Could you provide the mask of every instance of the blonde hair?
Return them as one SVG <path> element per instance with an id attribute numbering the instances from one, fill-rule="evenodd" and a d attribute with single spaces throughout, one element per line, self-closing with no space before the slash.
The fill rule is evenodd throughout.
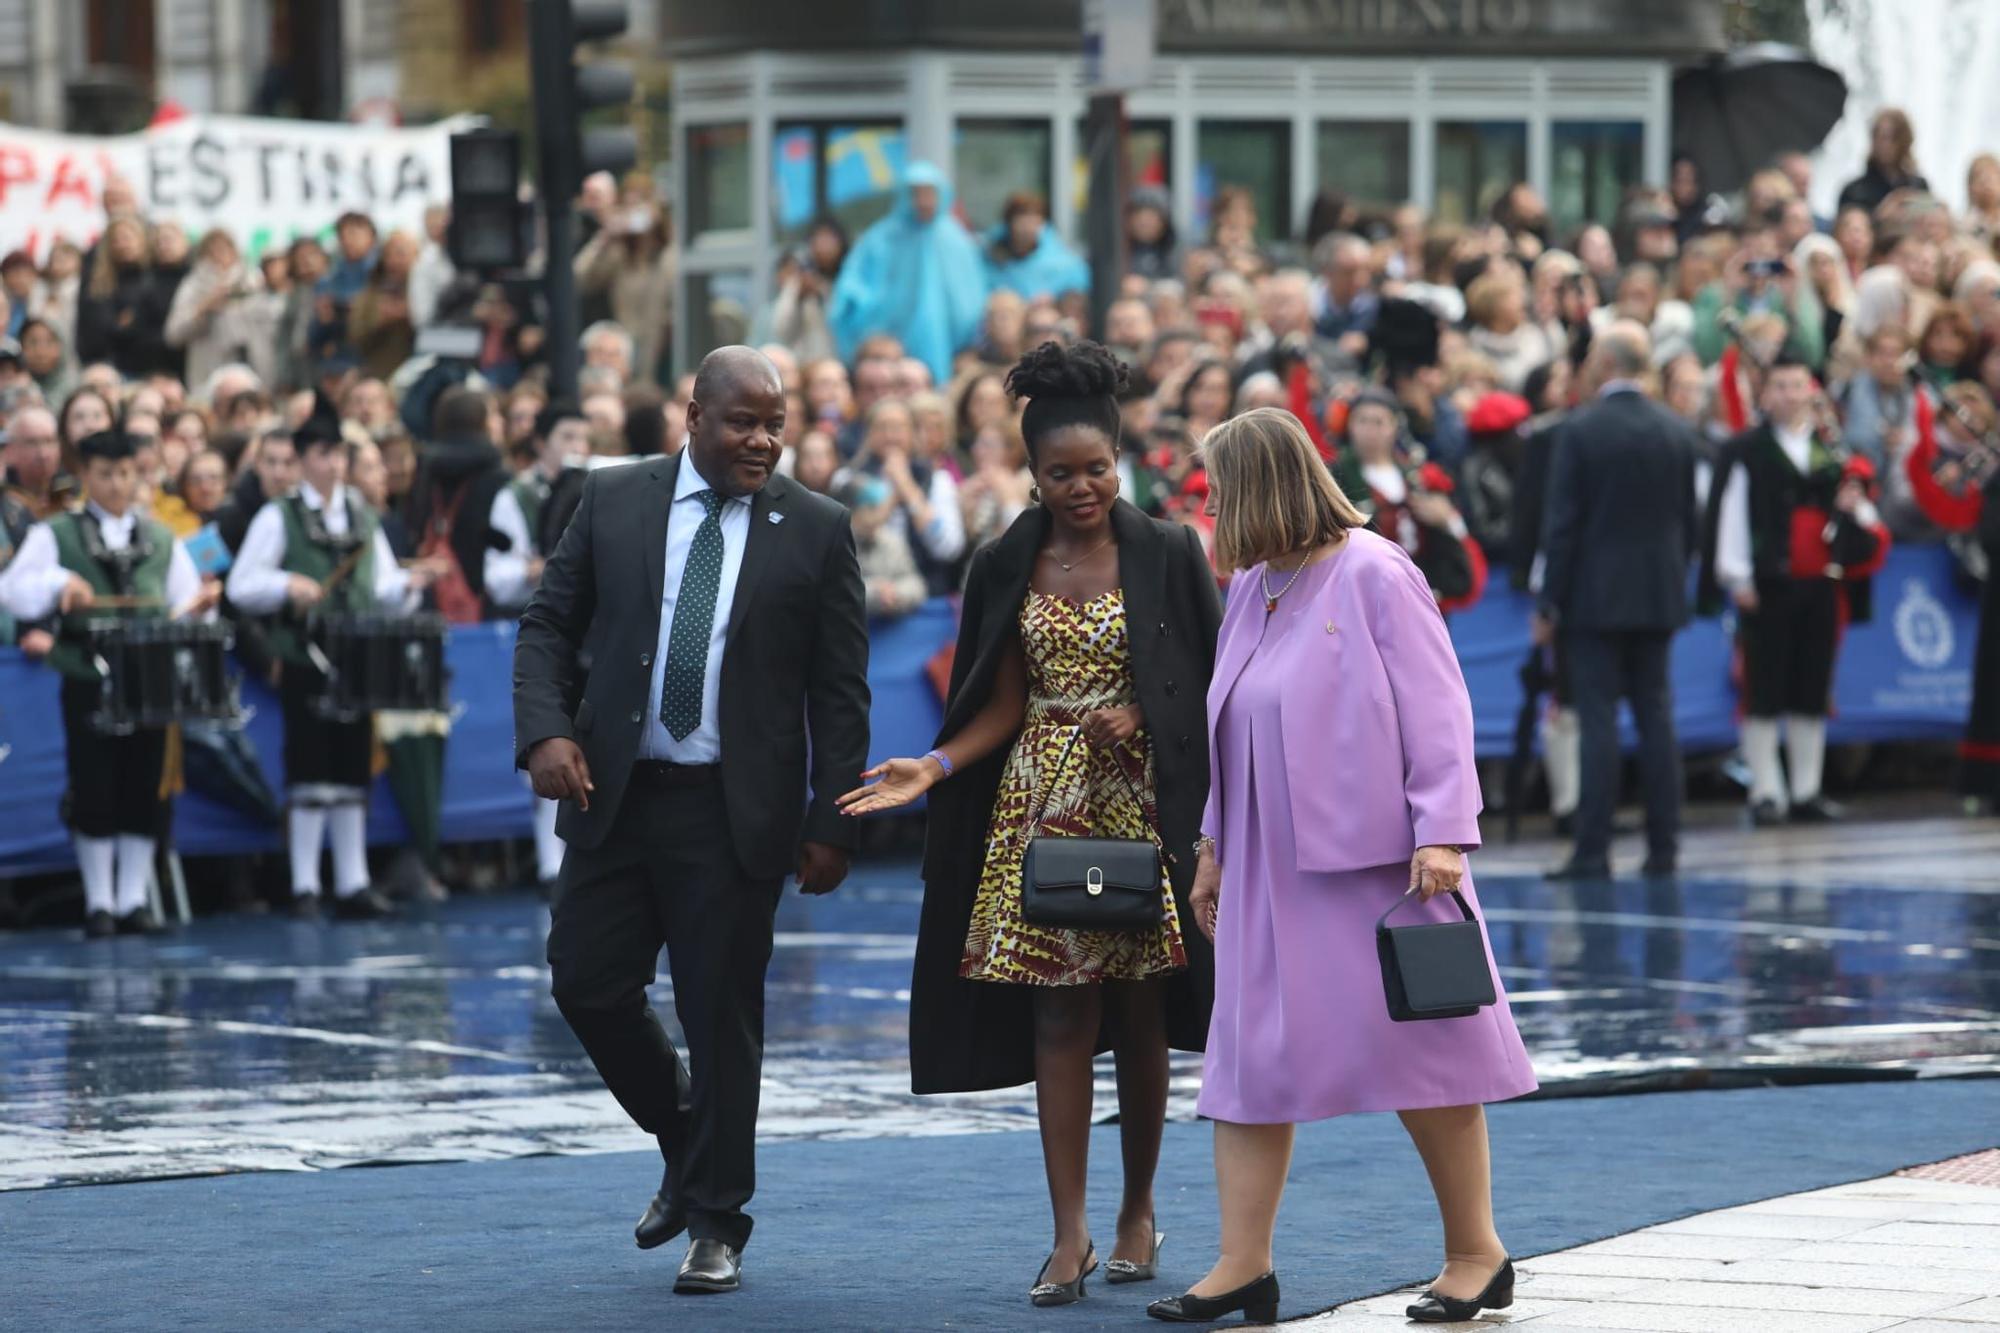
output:
<path id="1" fill-rule="evenodd" d="M 1218 568 L 1227 573 L 1299 551 L 1308 551 L 1338 539 L 1345 530 L 1365 526 L 1366 519 L 1339 489 L 1296 416 L 1281 408 L 1258 408 L 1220 423 L 1205 435 L 1199 450 L 1216 500 L 1215 554 Z"/>

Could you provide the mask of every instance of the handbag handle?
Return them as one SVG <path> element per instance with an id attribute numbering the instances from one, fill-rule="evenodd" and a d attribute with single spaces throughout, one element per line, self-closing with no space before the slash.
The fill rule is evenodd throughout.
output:
<path id="1" fill-rule="evenodd" d="M 1128 773 L 1114 762 L 1113 766 L 1126 786 L 1149 830 L 1158 836 L 1153 820 L 1148 815 L 1147 803 Z M 1082 735 L 1081 724 L 1073 724 L 1072 733 L 1050 775 L 1050 784 L 1066 766 L 1077 741 Z M 1039 832 L 1047 813 L 1048 791 L 1045 786 L 1035 808 L 1035 813 L 1030 821 L 1030 827 Z"/>
<path id="2" fill-rule="evenodd" d="M 1378 919 L 1376 928 L 1378 932 L 1386 929 L 1389 916 L 1398 910 L 1409 901 L 1415 892 L 1414 888 L 1408 890 L 1390 905 Z M 1478 919 L 1459 890 L 1454 889 L 1447 891 L 1459 907 L 1466 921 L 1476 923 Z"/>

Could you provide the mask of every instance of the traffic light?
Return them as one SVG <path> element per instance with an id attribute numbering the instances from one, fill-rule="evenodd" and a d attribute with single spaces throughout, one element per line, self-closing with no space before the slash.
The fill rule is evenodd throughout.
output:
<path id="1" fill-rule="evenodd" d="M 451 135 L 449 147 L 452 190 L 452 211 L 446 244 L 453 265 L 463 271 L 484 272 L 524 268 L 529 258 L 531 222 L 519 197 L 520 137 L 515 131 L 483 128 Z"/>
<path id="2" fill-rule="evenodd" d="M 578 62 L 578 45 L 614 38 L 628 29 L 629 6 L 626 0 L 526 0 L 530 13 L 530 54 L 540 166 L 540 196 L 544 211 L 549 261 L 543 266 L 551 388 L 558 397 L 575 397 L 579 367 L 578 318 L 573 265 L 576 219 L 573 204 L 585 178 L 599 171 L 622 173 L 637 162 L 637 138 L 630 125 L 585 129 L 581 122 L 590 111 L 631 102 L 636 82 L 627 65 L 600 61 Z"/>
<path id="3" fill-rule="evenodd" d="M 631 102 L 635 89 L 634 75 L 628 64 L 600 61 L 578 62 L 577 47 L 615 37 L 627 30 L 630 15 L 627 0 L 527 0 L 531 13 L 530 54 L 544 196 L 567 201 L 576 194 L 585 178 L 599 171 L 622 172 L 634 165 L 637 155 L 636 135 L 630 125 L 584 129 L 581 122 L 590 111 Z"/>

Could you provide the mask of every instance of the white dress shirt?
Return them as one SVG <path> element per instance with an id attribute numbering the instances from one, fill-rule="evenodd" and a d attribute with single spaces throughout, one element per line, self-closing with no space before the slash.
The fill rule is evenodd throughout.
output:
<path id="1" fill-rule="evenodd" d="M 677 742 L 660 719 L 671 630 L 682 578 L 697 529 L 706 518 L 705 506 L 695 497 L 712 487 L 701 476 L 691 455 L 683 452 L 667 526 L 661 612 L 639 758 L 700 766 L 720 762 L 719 685 L 732 607 L 750 527 L 753 496 L 733 497 L 723 505 L 719 515 L 723 544 L 723 560 L 703 680 L 701 719 L 695 730 Z"/>
<path id="2" fill-rule="evenodd" d="M 286 605 L 290 576 L 282 567 L 286 549 L 285 523 L 278 500 L 263 504 L 252 520 L 227 577 L 226 590 L 230 602 L 250 615 L 271 615 Z M 410 600 L 408 578 L 378 525 L 373 540 L 374 597 L 378 604 L 407 606 Z M 348 530 L 347 488 L 337 488 L 331 504 L 310 485 L 302 482 L 297 492 L 305 507 L 322 513 L 328 534 L 339 536 Z"/>
<path id="3" fill-rule="evenodd" d="M 13 560 L 0 573 L 0 604 L 21 621 L 38 621 L 55 612 L 73 571 L 61 565 L 56 540 L 46 521 L 33 526 Z M 183 606 L 200 592 L 201 575 L 180 541 L 176 539 L 173 543 L 164 587 L 168 611 Z M 106 550 L 123 551 L 133 543 L 137 514 L 130 510 L 123 516 L 112 516 L 93 502 L 86 508 L 96 518 Z"/>
<path id="4" fill-rule="evenodd" d="M 524 606 L 533 590 L 528 577 L 528 564 L 535 554 L 525 515 L 513 486 L 502 486 L 494 497 L 489 516 L 490 527 L 508 538 L 512 545 L 505 551 L 488 548 L 483 556 L 485 593 L 496 607 L 512 610 Z"/>
<path id="5" fill-rule="evenodd" d="M 1720 502 L 1716 540 L 1715 567 L 1717 582 L 1731 593 L 1754 584 L 1754 564 L 1749 513 L 1749 477 L 1745 466 L 1732 468 Z M 1773 424 L 1773 434 L 1788 460 L 1802 476 L 1810 470 L 1812 439 L 1811 427 L 1788 430 Z M 1874 527 L 1880 518 L 1871 502 L 1863 500 L 1854 517 L 1863 527 Z"/>

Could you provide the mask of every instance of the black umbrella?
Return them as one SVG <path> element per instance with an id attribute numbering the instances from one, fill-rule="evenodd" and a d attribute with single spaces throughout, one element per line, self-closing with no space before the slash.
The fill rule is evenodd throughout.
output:
<path id="1" fill-rule="evenodd" d="M 1694 158 L 1706 190 L 1732 192 L 1783 153 L 1815 150 L 1843 114 L 1847 90 L 1841 74 L 1814 61 L 1806 51 L 1778 43 L 1758 43 L 1731 51 L 1676 75 L 1673 87 L 1674 149 Z"/>

